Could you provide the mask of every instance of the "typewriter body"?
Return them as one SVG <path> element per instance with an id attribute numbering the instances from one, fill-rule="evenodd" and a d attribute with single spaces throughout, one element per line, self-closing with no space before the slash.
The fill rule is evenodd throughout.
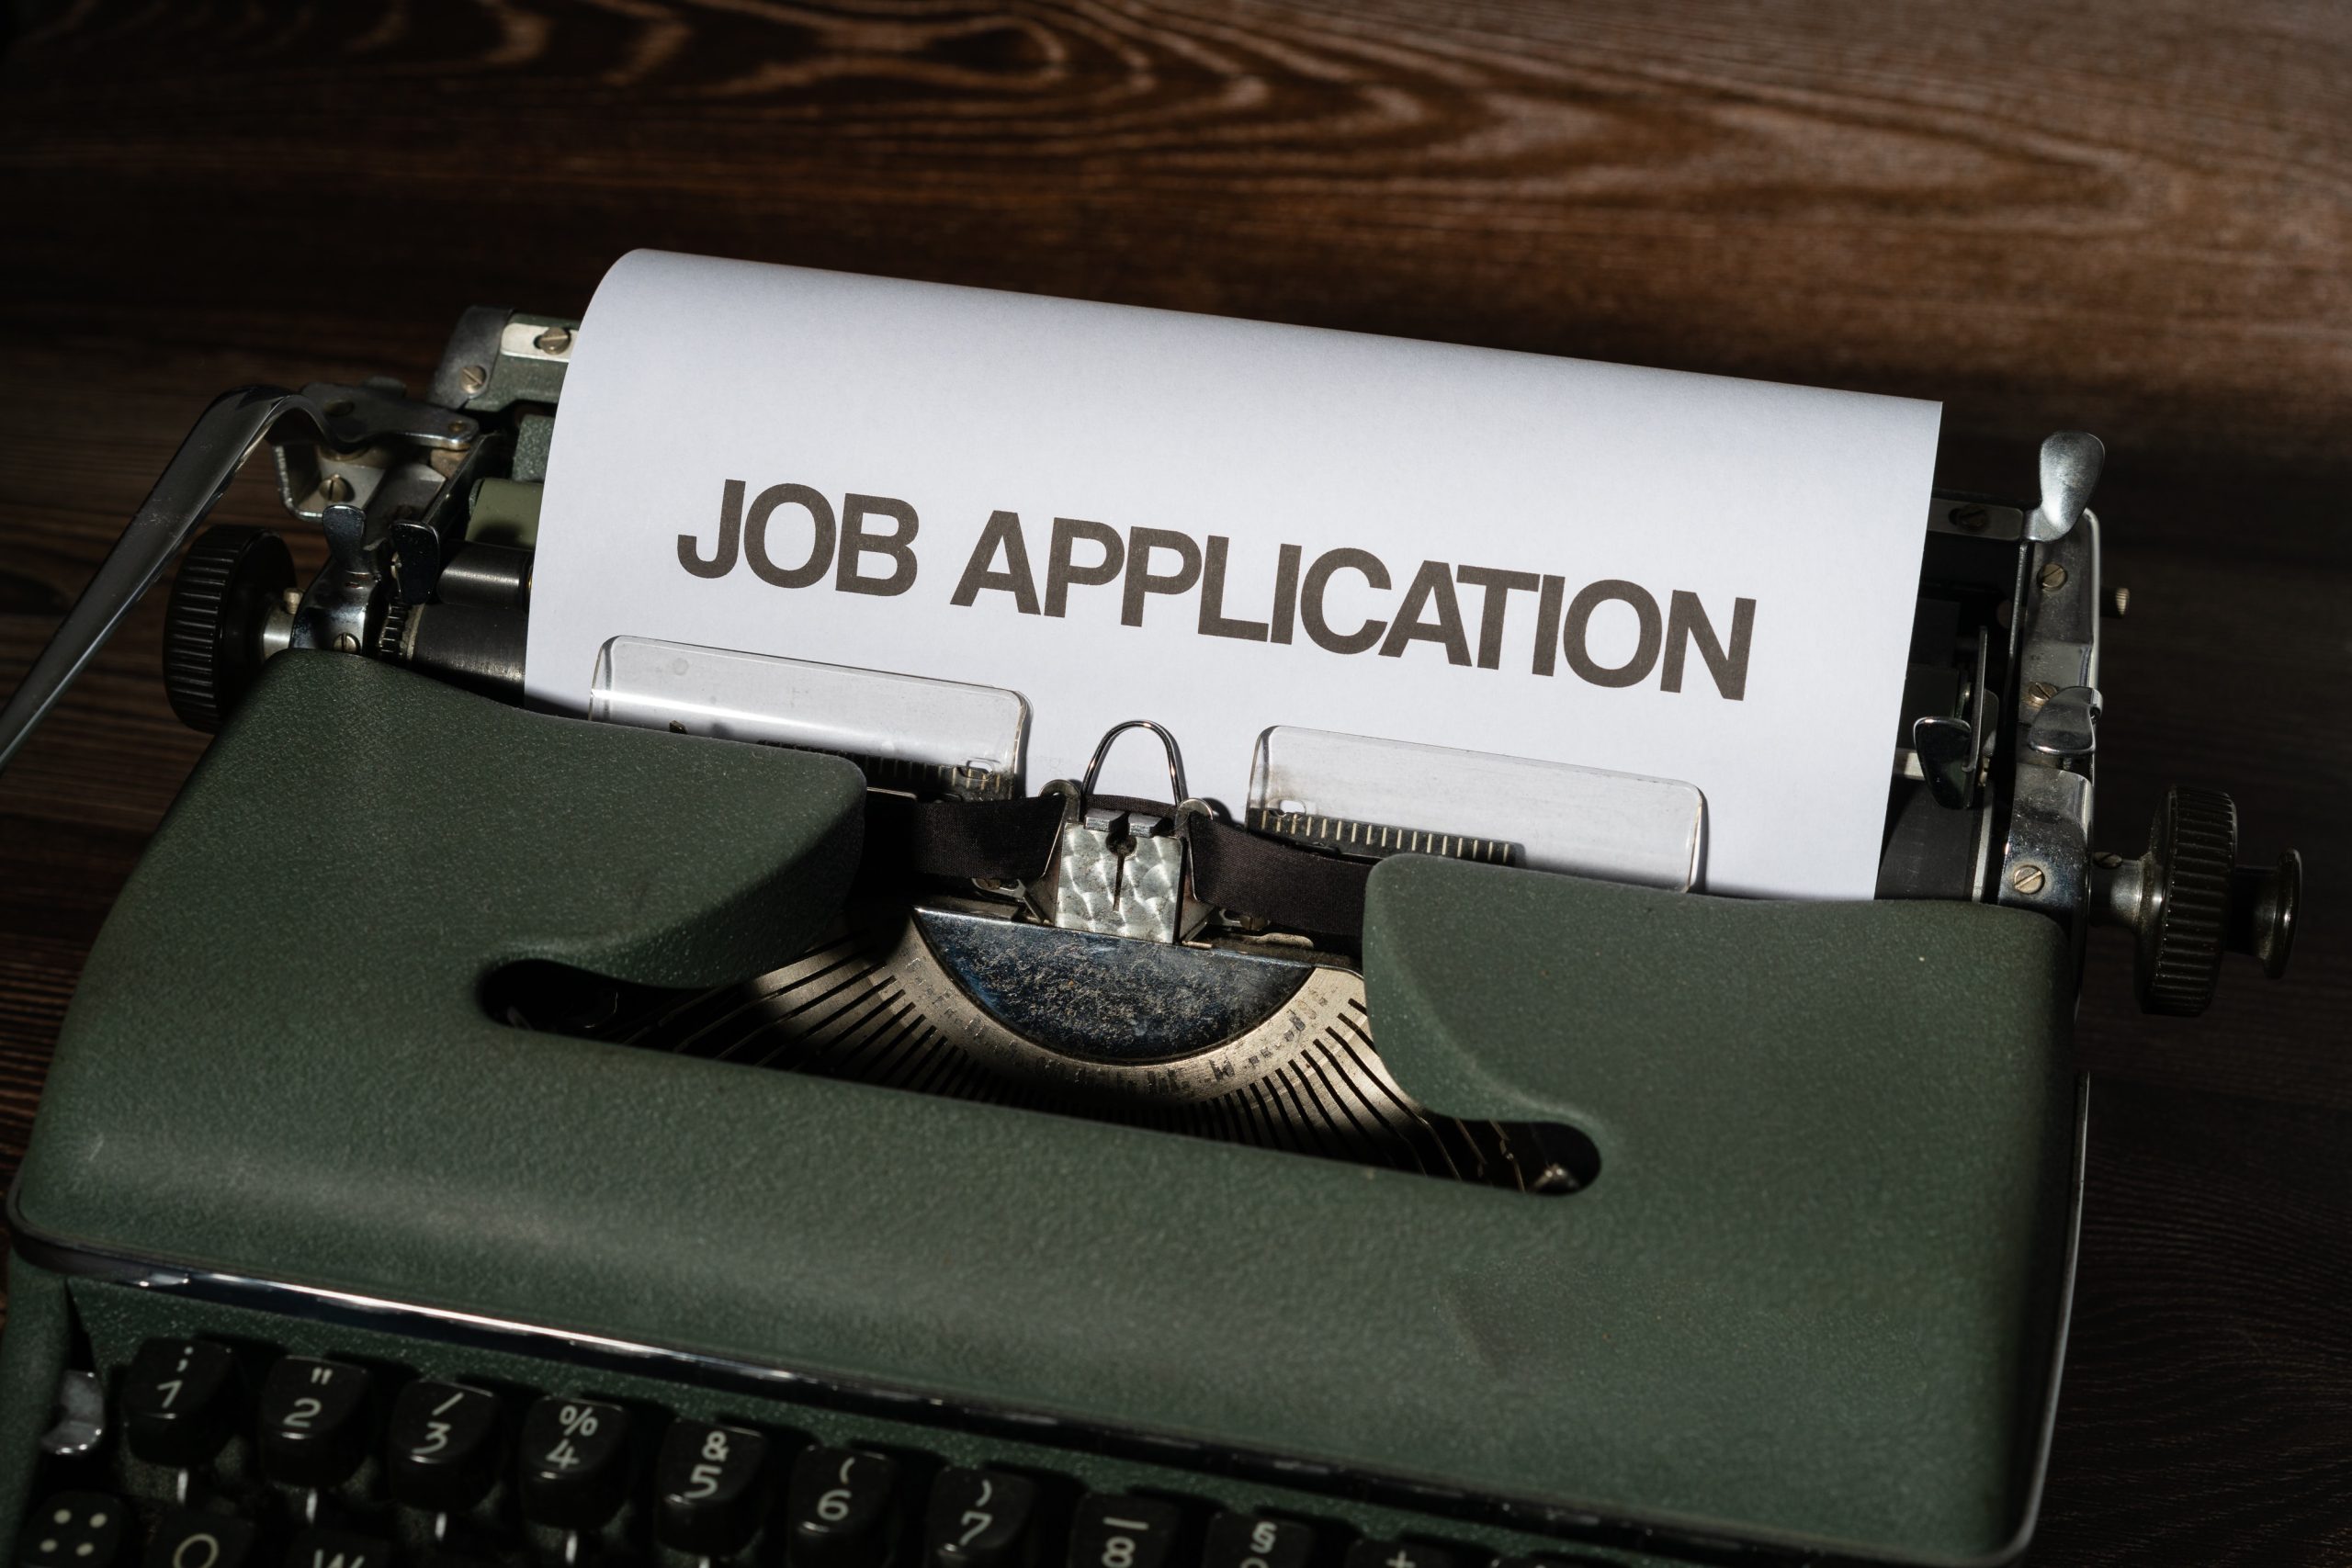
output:
<path id="1" fill-rule="evenodd" d="M 472 310 L 423 398 L 388 383 L 230 393 L 208 413 L 0 723 L 1 762 L 126 609 L 179 558 L 164 660 L 175 706 L 218 734 L 90 955 L 12 1204 L 9 1319 L 0 1348 L 0 1539 L 58 1568 L 630 1562 L 870 1568 L 1480 1568 L 1493 1562 L 2000 1562 L 2030 1533 L 2063 1356 L 2086 1100 L 2068 1043 L 2085 926 L 2133 929 L 2144 1005 L 2197 1011 L 2230 949 L 2280 971 L 2292 936 L 2300 863 L 2241 868 L 2228 797 L 2176 790 L 2143 854 L 2093 852 L 2101 581 L 2092 438 L 2052 436 L 2033 500 L 1933 496 L 1875 902 L 1742 901 L 1536 868 L 1519 844 L 1447 818 L 1362 821 L 1189 802 L 1173 739 L 1165 801 L 989 771 L 894 767 L 876 747 L 715 740 L 678 716 L 596 723 L 517 706 L 536 509 L 576 321 Z M 267 444 L 288 512 L 325 530 L 329 565 L 304 585 L 274 536 L 200 525 L 239 463 Z"/>

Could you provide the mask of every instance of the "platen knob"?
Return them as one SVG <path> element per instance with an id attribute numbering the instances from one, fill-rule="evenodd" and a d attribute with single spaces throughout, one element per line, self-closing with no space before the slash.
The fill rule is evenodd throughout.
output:
<path id="1" fill-rule="evenodd" d="M 256 674 L 263 660 L 261 635 L 266 620 L 296 581 L 290 553 L 277 534 L 252 527 L 223 525 L 207 528 L 183 557 L 167 606 L 163 657 L 165 689 L 175 714 L 190 728 L 207 733 L 216 731 Z"/>
<path id="2" fill-rule="evenodd" d="M 2236 862 L 2237 827 L 2233 801 L 2220 792 L 2177 786 L 2168 791 L 2153 824 L 2142 892 L 2143 910 L 2135 964 L 2135 993 L 2143 1010 L 2179 1016 L 2198 1016 L 2209 1005 L 2218 979 L 2228 926 L 2230 877 Z"/>
<path id="3" fill-rule="evenodd" d="M 2234 804 L 2225 793 L 2180 785 L 2168 791 L 2152 826 L 2148 852 L 2135 861 L 2098 856 L 2093 908 L 2099 919 L 2132 930 L 2136 939 L 2134 982 L 2136 998 L 2144 1011 L 2177 1016 L 2197 1016 L 2210 1004 L 2226 951 L 2256 955 L 2272 979 L 2282 975 L 2292 946 L 2301 892 L 2301 857 L 2286 851 L 2274 870 L 2237 865 L 2238 826 Z"/>

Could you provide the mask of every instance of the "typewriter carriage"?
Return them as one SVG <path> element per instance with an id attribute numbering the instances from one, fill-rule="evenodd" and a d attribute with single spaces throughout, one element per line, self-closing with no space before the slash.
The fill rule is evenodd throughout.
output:
<path id="1" fill-rule="evenodd" d="M 188 553 L 167 634 L 166 682 L 176 708 L 200 727 L 216 722 L 265 660 L 294 648 L 382 658 L 510 701 L 518 698 L 537 504 L 578 321 L 477 307 L 463 315 L 423 400 L 389 380 L 230 392 L 207 412 L 0 719 L 0 765 L 204 519 L 239 465 L 266 440 L 272 447 L 280 500 L 294 518 L 319 523 L 329 543 L 329 564 L 300 595 L 290 592 L 281 550 L 239 533 L 211 536 Z M 2078 951 L 2087 923 L 2115 923 L 2135 933 L 2137 995 L 2150 1011 L 2195 1014 L 2207 1004 L 2225 950 L 2251 953 L 2276 977 L 2291 950 L 2301 878 L 2293 851 L 2269 869 L 2237 865 L 2234 807 L 2210 790 L 2169 796 L 2145 853 L 2132 858 L 2091 851 L 2100 616 L 2121 613 L 2123 599 L 2102 583 L 2097 517 L 2088 506 L 2104 455 L 2096 436 L 2066 431 L 2042 444 L 2040 500 L 2030 509 L 1982 496 L 1938 492 L 1928 510 L 1917 616 L 1894 764 L 1878 896 L 1987 901 L 2058 919 Z M 1292 840 L 1276 813 L 1259 811 L 1243 830 Z M 1209 915 L 1178 894 L 1182 936 L 1196 934 Z M 1450 843 L 1448 822 L 1389 824 Z M 1045 888 L 1069 886 L 1057 853 Z"/>

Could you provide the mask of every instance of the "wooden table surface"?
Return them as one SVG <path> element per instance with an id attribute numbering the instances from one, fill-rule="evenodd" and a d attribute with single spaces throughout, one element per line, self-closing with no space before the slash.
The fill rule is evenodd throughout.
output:
<path id="1" fill-rule="evenodd" d="M 712 0 L 408 0 L 379 6 L 76 3 L 24 6 L 0 69 L 0 691 L 13 685 L 208 396 L 232 384 L 395 374 L 421 386 L 460 309 L 478 302 L 572 312 L 620 251 L 647 245 L 1924 396 L 1946 402 L 1943 479 L 2030 494 L 2035 441 L 2053 427 L 2089 427 L 2109 444 L 2098 505 L 2131 618 L 2109 625 L 2102 840 L 2132 852 L 2163 786 L 2198 781 L 2236 793 L 2250 854 L 2301 848 L 2312 883 L 2295 973 L 2276 986 L 2239 968 L 2201 1021 L 2148 1021 L 2132 1010 L 2123 943 L 2096 940 L 2079 1030 L 2096 1106 L 2073 1343 L 2035 1563 L 2352 1563 L 2352 10 L 2327 5 L 2100 0 L 2064 16 L 2033 0 L 1830 0 L 1673 10 L 1648 0 L 1325 0 L 1325 4 Z M 172 722 L 159 686 L 157 593 L 0 783 L 0 1176 L 14 1169 L 74 979 L 110 900 L 202 744 Z M 248 476 L 222 515 L 271 522 L 267 483 Z"/>

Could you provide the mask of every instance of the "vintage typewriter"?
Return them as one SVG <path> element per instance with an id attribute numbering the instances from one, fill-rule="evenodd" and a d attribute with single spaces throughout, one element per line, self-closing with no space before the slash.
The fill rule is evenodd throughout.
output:
<path id="1" fill-rule="evenodd" d="M 28 1568 L 645 1563 L 683 1568 L 1487 1568 L 1489 1563 L 1993 1562 L 2031 1531 L 2064 1342 L 2086 1101 L 2068 1045 L 2086 926 L 2131 930 L 2144 1007 L 2197 1013 L 2231 951 L 2280 974 L 2294 933 L 2301 863 L 2244 867 L 2226 795 L 2173 790 L 2141 854 L 2093 851 L 2102 584 L 2092 437 L 2052 436 L 2034 502 L 1939 493 L 1929 502 L 1904 718 L 1891 757 L 1879 899 L 1860 905 L 1736 900 L 1688 892 L 1695 823 L 1645 842 L 1661 887 L 1550 868 L 1551 800 L 1472 769 L 1350 810 L 1329 806 L 1385 760 L 1311 734 L 1271 738 L 1246 811 L 1190 801 L 1172 739 L 1165 800 L 1020 777 L 1017 712 L 849 673 L 807 724 L 763 705 L 777 666 L 714 654 L 743 744 L 706 738 L 710 704 L 666 703 L 647 649 L 617 649 L 593 722 L 516 706 L 538 499 L 577 321 L 469 311 L 422 400 L 389 381 L 231 392 L 209 410 L 0 721 L 4 761 L 130 605 L 173 565 L 164 678 L 179 715 L 218 733 L 90 955 L 10 1210 L 9 1315 L 0 1351 L 0 1532 Z M 305 585 L 276 535 L 204 523 L 238 466 L 266 443 L 288 511 L 325 532 L 329 564 Z M 894 744 L 923 723 L 968 727 L 945 762 Z"/>

